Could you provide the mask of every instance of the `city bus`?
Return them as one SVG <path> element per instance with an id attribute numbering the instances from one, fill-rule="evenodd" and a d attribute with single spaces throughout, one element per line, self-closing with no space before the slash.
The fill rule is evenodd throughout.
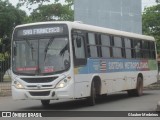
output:
<path id="1" fill-rule="evenodd" d="M 48 106 L 51 100 L 71 99 L 86 99 L 88 105 L 95 105 L 96 101 L 95 100 L 97 96 L 109 94 L 120 91 L 127 91 L 129 96 L 141 96 L 143 93 L 143 87 L 147 86 L 153 83 L 157 82 L 157 78 L 158 70 L 156 58 L 156 47 L 155 40 L 153 37 L 132 33 L 89 25 L 77 22 L 71 22 L 43 22 L 26 24 L 15 27 L 12 39 L 12 58 L 11 62 L 12 86 L 12 97 L 16 100 L 40 100 L 43 106 Z"/>

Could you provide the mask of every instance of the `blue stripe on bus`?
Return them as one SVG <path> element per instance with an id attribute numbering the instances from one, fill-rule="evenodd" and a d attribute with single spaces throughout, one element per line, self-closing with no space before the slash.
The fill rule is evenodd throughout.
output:
<path id="1" fill-rule="evenodd" d="M 117 72 L 121 72 L 138 71 L 144 71 L 155 70 L 157 69 L 157 65 L 155 60 L 141 60 L 125 59 L 100 59 L 102 60 L 98 59 L 88 59 L 87 61 L 87 65 L 83 67 L 77 68 L 77 74 L 82 74 L 99 73 L 106 73 Z"/>

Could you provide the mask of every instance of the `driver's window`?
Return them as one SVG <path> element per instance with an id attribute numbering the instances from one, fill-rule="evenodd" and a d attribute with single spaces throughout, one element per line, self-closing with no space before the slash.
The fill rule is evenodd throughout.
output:
<path id="1" fill-rule="evenodd" d="M 76 59 L 85 59 L 85 55 L 84 42 L 84 37 L 83 36 L 75 35 L 73 37 L 74 44 L 74 48 L 75 54 Z"/>

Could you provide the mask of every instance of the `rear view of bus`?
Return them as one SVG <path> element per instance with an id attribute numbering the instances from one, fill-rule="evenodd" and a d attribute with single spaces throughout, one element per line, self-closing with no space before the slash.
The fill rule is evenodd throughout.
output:
<path id="1" fill-rule="evenodd" d="M 73 98 L 73 83 L 70 70 L 71 66 L 70 62 L 69 36 L 68 32 L 68 28 L 66 24 L 59 23 L 55 24 L 51 23 L 44 23 L 42 24 L 33 24 L 17 26 L 14 31 L 13 35 L 12 44 L 12 93 L 13 99 L 20 100 L 30 99 L 41 100 L 42 104 L 45 105 L 49 104 L 49 99 L 68 98 Z"/>

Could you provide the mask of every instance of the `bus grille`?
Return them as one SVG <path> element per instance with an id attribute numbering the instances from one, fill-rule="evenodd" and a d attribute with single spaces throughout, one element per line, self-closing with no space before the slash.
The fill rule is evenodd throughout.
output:
<path id="1" fill-rule="evenodd" d="M 46 78 L 21 78 L 22 80 L 28 83 L 48 83 L 53 81 L 59 77 L 48 77 Z"/>
<path id="2" fill-rule="evenodd" d="M 30 92 L 29 91 L 30 95 L 35 96 L 48 96 L 50 93 L 50 91 L 43 91 L 39 92 Z"/>

